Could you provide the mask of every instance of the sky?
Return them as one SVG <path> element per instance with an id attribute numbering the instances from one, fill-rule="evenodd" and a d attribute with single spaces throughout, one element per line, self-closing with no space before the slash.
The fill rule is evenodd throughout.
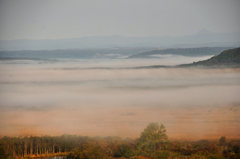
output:
<path id="1" fill-rule="evenodd" d="M 206 29 L 213 32 L 240 32 L 240 22 L 239 18 L 240 14 L 240 0 L 151 0 L 20 0 L 0 0 L 0 40 L 27 39 L 53 39 L 72 38 L 90 36 L 112 36 L 116 35 L 125 36 L 177 36 L 193 34 L 203 29 Z"/>

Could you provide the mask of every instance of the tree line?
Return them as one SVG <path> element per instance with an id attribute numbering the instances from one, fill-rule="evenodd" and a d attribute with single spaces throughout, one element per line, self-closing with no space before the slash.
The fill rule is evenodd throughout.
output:
<path id="1" fill-rule="evenodd" d="M 150 123 L 142 132 L 139 138 L 135 139 L 124 139 L 117 137 L 88 137 L 72 135 L 66 135 L 54 137 L 47 136 L 37 137 L 2 137 L 0 140 L 0 159 L 17 159 L 52 156 L 64 156 L 68 159 L 120 159 L 240 159 L 240 140 L 228 140 L 224 137 L 222 137 L 217 141 L 202 140 L 196 141 L 169 141 L 164 125 L 156 123 Z"/>

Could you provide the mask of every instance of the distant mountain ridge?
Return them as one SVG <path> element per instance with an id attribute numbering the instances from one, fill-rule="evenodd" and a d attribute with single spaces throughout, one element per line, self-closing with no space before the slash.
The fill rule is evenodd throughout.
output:
<path id="1" fill-rule="evenodd" d="M 31 40 L 27 39 L 11 40 L 0 40 L 0 50 L 45 50 L 68 49 L 86 49 L 93 48 L 98 49 L 102 48 L 129 47 L 134 48 L 138 47 L 159 48 L 188 48 L 193 47 L 191 48 L 198 47 L 240 47 L 240 32 L 234 33 L 219 33 L 211 32 L 204 29 L 195 34 L 180 36 L 165 36 L 143 37 L 139 37 L 117 36 L 97 36 L 85 37 L 66 39 L 51 39 Z"/>
<path id="2" fill-rule="evenodd" d="M 55 50 L 28 50 L 6 51 L 0 51 L 0 60 L 12 60 L 16 59 L 23 60 L 42 60 L 63 59 L 90 59 L 103 58 L 107 59 L 118 58 L 161 58 L 165 56 L 170 54 L 175 55 L 186 56 L 191 57 L 210 56 L 219 54 L 220 52 L 230 48 L 222 47 L 204 47 L 202 48 L 186 48 L 166 49 L 158 50 L 151 48 L 126 48 L 92 49 L 77 49 Z M 157 56 L 159 55 L 164 55 L 162 56 Z M 148 51 L 151 50 L 153 51 Z"/>
<path id="3" fill-rule="evenodd" d="M 127 58 L 128 56 L 149 50 L 149 48 L 110 48 L 108 49 L 77 49 L 47 50 L 26 50 L 6 51 L 0 51 L 0 60 L 44 60 L 63 59 L 88 59 L 105 58 L 109 59 L 116 58 Z"/>
<path id="4" fill-rule="evenodd" d="M 191 56 L 200 56 L 215 55 L 219 54 L 222 51 L 227 49 L 231 49 L 228 47 L 203 47 L 199 48 L 179 48 L 161 49 L 144 52 L 137 54 L 129 56 L 129 58 L 153 58 L 158 56 L 159 55 L 170 55 L 168 54 L 174 55 Z"/>

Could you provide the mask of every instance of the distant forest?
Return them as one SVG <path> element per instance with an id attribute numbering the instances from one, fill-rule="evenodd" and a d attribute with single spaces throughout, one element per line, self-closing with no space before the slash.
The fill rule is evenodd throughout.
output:
<path id="1" fill-rule="evenodd" d="M 226 137 L 222 137 L 218 140 L 181 141 L 169 140 L 164 125 L 156 123 L 150 123 L 142 132 L 139 138 L 135 139 L 124 139 L 117 137 L 87 137 L 71 135 L 67 135 L 52 137 L 48 136 L 36 137 L 38 136 L 22 137 L 2 137 L 0 140 L 0 159 L 18 159 L 57 156 L 64 156 L 68 159 L 141 159 L 240 159 L 240 140 L 235 139 L 227 140 Z"/>

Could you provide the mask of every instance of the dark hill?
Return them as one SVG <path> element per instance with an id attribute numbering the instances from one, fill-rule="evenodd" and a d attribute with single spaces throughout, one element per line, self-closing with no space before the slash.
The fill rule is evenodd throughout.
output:
<path id="1" fill-rule="evenodd" d="M 196 62 L 189 64 L 185 64 L 173 66 L 155 65 L 150 66 L 138 67 L 139 68 L 171 68 L 188 67 L 197 67 L 214 68 L 228 67 L 232 68 L 236 67 L 240 67 L 240 48 L 233 48 L 235 49 L 230 49 L 223 51 L 218 55 L 212 57 L 212 58 L 202 61 Z"/>
<path id="2" fill-rule="evenodd" d="M 238 67 L 240 66 L 240 48 L 236 48 L 232 49 L 226 50 L 222 52 L 218 55 L 214 56 L 211 58 L 207 60 L 196 62 L 195 62 L 191 64 L 180 65 L 183 66 L 215 66 Z"/>

